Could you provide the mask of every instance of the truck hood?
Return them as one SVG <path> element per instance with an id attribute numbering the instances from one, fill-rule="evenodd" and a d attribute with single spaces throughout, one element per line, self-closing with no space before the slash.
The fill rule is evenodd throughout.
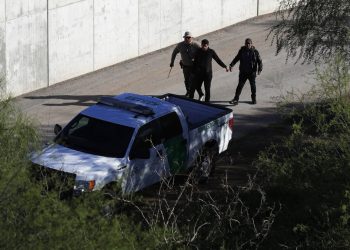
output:
<path id="1" fill-rule="evenodd" d="M 32 162 L 41 166 L 75 174 L 77 180 L 94 180 L 101 184 L 110 182 L 120 178 L 125 166 L 123 163 L 121 158 L 113 158 L 89 154 L 71 149 L 57 144 L 53 144 L 43 149 L 41 152 L 33 154 L 31 158 Z"/>

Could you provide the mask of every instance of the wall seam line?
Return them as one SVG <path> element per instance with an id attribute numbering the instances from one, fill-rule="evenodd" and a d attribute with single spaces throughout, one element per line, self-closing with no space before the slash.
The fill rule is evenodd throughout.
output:
<path id="1" fill-rule="evenodd" d="M 50 71 L 49 50 L 50 49 L 49 44 L 49 0 L 47 0 L 47 31 L 46 29 L 47 35 L 47 87 L 51 86 L 50 85 Z"/>
<path id="2" fill-rule="evenodd" d="M 94 6 L 95 0 L 91 0 L 93 1 L 92 4 L 93 5 L 92 8 L 93 21 L 93 25 L 92 30 L 93 28 L 92 37 L 93 35 L 92 39 L 93 37 L 92 53 L 93 54 L 92 65 L 93 71 L 95 71 L 95 4 Z"/>
<path id="3" fill-rule="evenodd" d="M 223 29 L 224 25 L 224 0 L 221 0 L 221 23 L 220 25 Z"/>
<path id="4" fill-rule="evenodd" d="M 138 56 L 140 56 L 140 0 L 138 0 L 138 21 L 137 19 L 138 26 L 138 30 L 137 35 L 138 33 Z"/>
<path id="5" fill-rule="evenodd" d="M 159 34 L 159 38 L 160 36 L 159 43 L 159 49 L 162 49 L 161 37 L 162 35 L 162 11 L 161 0 L 159 0 L 159 32 L 158 30 Z M 149 53 L 148 51 L 147 53 Z"/>
<path id="6" fill-rule="evenodd" d="M 180 16 L 181 20 L 181 25 L 180 28 L 181 26 L 180 34 L 180 38 L 183 31 L 183 0 L 181 0 L 181 18 Z"/>
<path id="7" fill-rule="evenodd" d="M 4 76 L 5 85 L 4 88 L 6 95 L 8 91 L 7 74 L 7 41 L 6 43 L 7 37 L 7 19 L 6 0 L 5 1 L 4 6 L 5 12 L 4 29 L 4 56 L 5 58 L 4 73 L 5 71 Z"/>
<path id="8" fill-rule="evenodd" d="M 163 48 L 162 37 L 163 37 L 162 33 L 163 34 L 162 30 L 163 28 L 162 10 L 162 2 L 161 0 L 158 2 L 160 2 L 159 6 L 160 6 L 159 10 L 160 22 L 160 40 L 159 38 L 160 42 L 160 48 Z"/>

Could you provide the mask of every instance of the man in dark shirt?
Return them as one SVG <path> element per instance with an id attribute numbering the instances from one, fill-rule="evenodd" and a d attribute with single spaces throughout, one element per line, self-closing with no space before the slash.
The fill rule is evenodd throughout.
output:
<path id="1" fill-rule="evenodd" d="M 245 46 L 241 47 L 238 53 L 229 66 L 231 72 L 233 66 L 240 60 L 239 73 L 239 81 L 234 98 L 228 103 L 236 105 L 238 104 L 240 94 L 247 79 L 249 80 L 251 88 L 251 94 L 252 104 L 256 104 L 256 83 L 255 81 L 256 77 L 256 73 L 260 74 L 263 68 L 262 60 L 261 59 L 259 53 L 252 44 L 252 40 L 248 37 L 245 41 Z"/>
<path id="2" fill-rule="evenodd" d="M 204 82 L 205 92 L 205 101 L 208 102 L 210 101 L 210 91 L 212 76 L 212 58 L 222 67 L 226 69 L 226 72 L 228 72 L 228 68 L 221 60 L 213 49 L 209 48 L 209 42 L 206 38 L 201 41 L 201 48 L 195 53 L 193 65 L 194 71 L 194 79 L 190 89 L 189 97 L 192 98 L 194 97 L 194 89 L 200 89 L 203 82 Z"/>

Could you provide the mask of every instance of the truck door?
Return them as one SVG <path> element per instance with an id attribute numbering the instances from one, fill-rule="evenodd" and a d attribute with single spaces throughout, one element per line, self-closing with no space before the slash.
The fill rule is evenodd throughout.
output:
<path id="1" fill-rule="evenodd" d="M 184 136 L 183 129 L 178 116 L 175 112 L 173 112 L 164 116 L 160 118 L 161 136 L 164 145 L 165 151 L 165 155 L 167 159 L 169 166 L 171 174 L 175 174 L 180 172 L 184 170 L 185 165 L 187 157 L 187 140 Z"/>
<path id="2" fill-rule="evenodd" d="M 165 155 L 164 156 L 165 150 L 162 141 L 161 129 L 159 125 L 159 119 L 157 119 L 141 127 L 138 132 L 135 139 L 129 155 L 129 171 L 126 183 L 124 187 L 124 192 L 128 193 L 137 191 L 143 188 L 151 185 L 162 180 L 170 175 L 169 167 Z"/>

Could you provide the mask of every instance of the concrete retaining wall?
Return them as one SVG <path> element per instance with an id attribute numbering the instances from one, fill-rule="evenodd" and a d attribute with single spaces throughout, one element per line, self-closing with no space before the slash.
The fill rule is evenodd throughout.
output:
<path id="1" fill-rule="evenodd" d="M 258 11 L 259 15 L 262 15 L 277 11 L 277 9 L 279 5 L 280 0 L 259 0 L 258 3 Z"/>
<path id="2" fill-rule="evenodd" d="M 94 55 L 93 46 L 94 48 L 93 17 L 93 0 L 86 0 L 82 1 L 76 0 L 72 1 L 64 0 L 50 0 L 48 8 L 48 18 L 49 62 L 49 84 L 53 84 L 73 77 L 93 71 L 94 69 L 93 63 Z"/>
<path id="3" fill-rule="evenodd" d="M 2 19 L 5 19 L 3 25 L 5 30 L 3 40 L 4 44 L 0 47 L 5 47 L 5 60 L 1 62 L 2 66 L 0 68 L 5 68 L 5 72 L 7 87 L 7 92 L 17 95 L 47 86 L 48 84 L 47 69 L 48 65 L 47 54 L 47 10 L 46 1 L 42 0 L 21 1 L 19 0 L 5 0 L 0 3 L 5 11 L 5 15 L 2 15 Z"/>
<path id="4" fill-rule="evenodd" d="M 195 0 L 189 1 L 181 0 L 38 0 L 0 0 L 0 76 L 6 77 L 7 91 L 15 96 L 57 83 L 132 58 L 163 48 L 181 41 L 183 33 L 188 29 L 197 36 L 225 27 L 261 14 L 273 12 L 278 7 L 278 0 Z"/>

